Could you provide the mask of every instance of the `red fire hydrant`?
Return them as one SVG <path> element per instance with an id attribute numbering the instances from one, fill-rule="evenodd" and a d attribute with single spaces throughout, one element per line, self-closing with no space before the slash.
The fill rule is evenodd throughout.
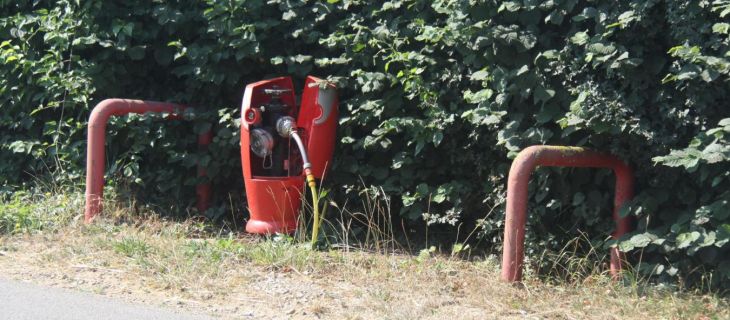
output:
<path id="1" fill-rule="evenodd" d="M 305 180 L 312 188 L 315 183 L 314 178 L 321 179 L 332 156 L 334 147 L 338 112 L 337 108 L 338 102 L 335 88 L 332 84 L 311 76 L 306 79 L 301 98 L 301 105 L 297 107 L 291 78 L 283 77 L 256 82 L 248 85 L 245 90 L 241 110 L 241 159 L 250 218 L 246 226 L 246 232 L 261 234 L 290 233 L 296 230 Z"/>

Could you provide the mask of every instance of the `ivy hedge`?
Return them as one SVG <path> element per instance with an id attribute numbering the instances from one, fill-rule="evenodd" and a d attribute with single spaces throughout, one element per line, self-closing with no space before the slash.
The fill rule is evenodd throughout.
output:
<path id="1" fill-rule="evenodd" d="M 191 204 L 195 162 L 207 164 L 217 191 L 216 208 L 204 213 L 213 219 L 240 210 L 230 203 L 244 204 L 238 152 L 237 110 L 245 83 L 280 75 L 291 74 L 300 86 L 307 73 L 327 77 L 340 86 L 342 116 L 335 162 L 327 181 L 336 197 L 357 197 L 362 187 L 380 187 L 392 199 L 394 213 L 413 221 L 447 224 L 477 221 L 481 238 L 496 245 L 500 244 L 507 170 L 519 150 L 537 144 L 585 146 L 616 154 L 635 167 L 637 196 L 621 213 L 637 217 L 637 231 L 616 244 L 623 250 L 642 253 L 633 257 L 640 271 L 661 280 L 677 278 L 714 288 L 730 288 L 730 140 L 729 31 L 730 0 L 575 1 L 411 0 L 377 2 L 353 0 L 304 1 L 250 0 L 103 1 L 99 0 L 20 1 L 0 0 L 0 190 L 4 195 L 39 184 L 82 186 L 84 178 L 85 126 L 91 108 L 107 96 L 181 102 L 196 107 L 188 121 L 166 123 L 153 116 L 118 117 L 109 125 L 108 170 L 112 188 L 124 185 L 140 192 L 142 199 L 172 213 Z M 528 255 L 546 247 L 556 249 L 580 232 L 588 232 L 595 244 L 604 244 L 611 227 L 612 173 L 602 170 L 543 168 L 534 175 L 530 190 Z M 213 126 L 215 137 L 210 155 L 195 152 L 195 133 Z"/>

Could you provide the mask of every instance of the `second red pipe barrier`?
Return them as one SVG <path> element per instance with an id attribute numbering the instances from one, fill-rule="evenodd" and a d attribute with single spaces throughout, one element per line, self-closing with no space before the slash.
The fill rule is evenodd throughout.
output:
<path id="1" fill-rule="evenodd" d="M 531 146 L 520 152 L 513 162 L 509 174 L 508 181 L 506 215 L 502 267 L 502 279 L 509 282 L 520 281 L 522 277 L 522 269 L 524 257 L 524 244 L 528 197 L 528 185 L 531 174 L 539 166 L 611 168 L 614 172 L 616 179 L 613 214 L 616 228 L 612 235 L 615 240 L 630 231 L 631 227 L 630 219 L 619 215 L 620 208 L 633 197 L 633 172 L 627 164 L 615 156 L 577 147 L 549 146 Z M 618 248 L 611 248 L 610 271 L 615 278 L 621 270 L 622 256 Z"/>
<path id="2" fill-rule="evenodd" d="M 187 106 L 163 102 L 120 99 L 106 99 L 95 106 L 90 116 L 87 137 L 88 141 L 87 150 L 85 206 L 85 221 L 89 222 L 101 212 L 102 208 L 105 162 L 105 144 L 106 126 L 111 116 L 120 116 L 132 113 L 142 114 L 147 113 L 170 113 L 169 119 L 180 119 L 180 112 L 188 108 Z M 199 183 L 196 188 L 197 204 L 198 210 L 202 212 L 207 210 L 210 201 L 211 191 L 210 183 Z M 212 134 L 209 130 L 200 134 L 198 138 L 199 150 L 206 150 L 212 139 Z M 207 175 L 205 168 L 199 165 L 198 170 L 199 178 Z"/>

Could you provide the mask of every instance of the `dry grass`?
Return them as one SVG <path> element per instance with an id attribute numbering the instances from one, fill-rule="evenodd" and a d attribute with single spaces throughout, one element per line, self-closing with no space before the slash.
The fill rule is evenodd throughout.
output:
<path id="1" fill-rule="evenodd" d="M 307 242 L 284 236 L 265 239 L 217 230 L 200 223 L 162 221 L 151 216 L 129 217 L 123 207 L 107 206 L 105 218 L 86 226 L 76 217 L 68 217 L 52 227 L 0 235 L 0 266 L 3 276 L 25 279 L 56 286 L 69 287 L 152 304 L 173 306 L 227 318 L 421 319 L 484 319 L 497 318 L 544 319 L 728 319 L 730 314 L 727 301 L 716 296 L 666 290 L 636 283 L 616 284 L 603 274 L 591 274 L 579 260 L 570 268 L 581 271 L 580 277 L 550 284 L 530 276 L 520 287 L 499 281 L 499 266 L 495 256 L 466 261 L 444 254 L 426 251 L 418 256 L 400 254 L 385 221 L 375 219 L 374 215 L 385 215 L 385 203 L 372 203 L 373 210 L 362 213 L 347 213 L 371 226 L 367 243 L 353 242 L 353 236 L 342 234 L 326 239 L 341 244 L 338 250 L 312 251 Z M 334 224 L 348 225 L 343 211 L 342 219 Z M 67 205 L 78 205 L 70 200 Z"/>

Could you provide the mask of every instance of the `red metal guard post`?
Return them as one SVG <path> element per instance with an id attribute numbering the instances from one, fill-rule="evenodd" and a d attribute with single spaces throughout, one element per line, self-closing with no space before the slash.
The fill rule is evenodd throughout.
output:
<path id="1" fill-rule="evenodd" d="M 614 171 L 616 179 L 613 218 L 616 224 L 616 229 L 612 235 L 615 239 L 630 231 L 631 226 L 629 217 L 621 218 L 618 212 L 624 203 L 633 197 L 633 174 L 631 168 L 617 157 L 577 147 L 547 146 L 532 146 L 521 151 L 513 162 L 509 173 L 508 182 L 506 216 L 502 265 L 502 277 L 504 281 L 512 282 L 521 280 L 524 255 L 525 228 L 527 211 L 528 185 L 531 174 L 537 166 L 580 167 L 609 168 Z M 621 270 L 622 256 L 618 248 L 611 248 L 610 272 L 615 278 Z"/>
<path id="2" fill-rule="evenodd" d="M 119 116 L 131 113 L 170 113 L 170 119 L 179 119 L 181 115 L 177 113 L 189 107 L 175 104 L 160 102 L 122 99 L 107 99 L 96 105 L 91 114 L 88 125 L 87 168 L 85 199 L 85 222 L 89 222 L 102 211 L 102 206 L 105 163 L 105 134 L 107 122 L 111 116 Z M 196 186 L 197 206 L 198 210 L 203 211 L 208 208 L 211 191 L 209 183 L 202 183 Z M 199 134 L 198 141 L 200 151 L 206 149 L 212 138 L 211 131 Z M 206 175 L 206 170 L 199 165 L 197 174 L 201 177 Z"/>
<path id="3" fill-rule="evenodd" d="M 205 211 L 209 208 L 210 204 L 211 190 L 211 185 L 209 181 L 204 183 L 200 183 L 196 185 L 196 207 L 200 213 Z M 198 149 L 201 153 L 203 152 L 207 152 L 209 144 L 212 142 L 213 135 L 211 130 L 207 130 L 199 134 L 197 139 Z M 199 164 L 197 169 L 197 173 L 198 177 L 207 177 L 207 171 L 204 166 Z"/>

